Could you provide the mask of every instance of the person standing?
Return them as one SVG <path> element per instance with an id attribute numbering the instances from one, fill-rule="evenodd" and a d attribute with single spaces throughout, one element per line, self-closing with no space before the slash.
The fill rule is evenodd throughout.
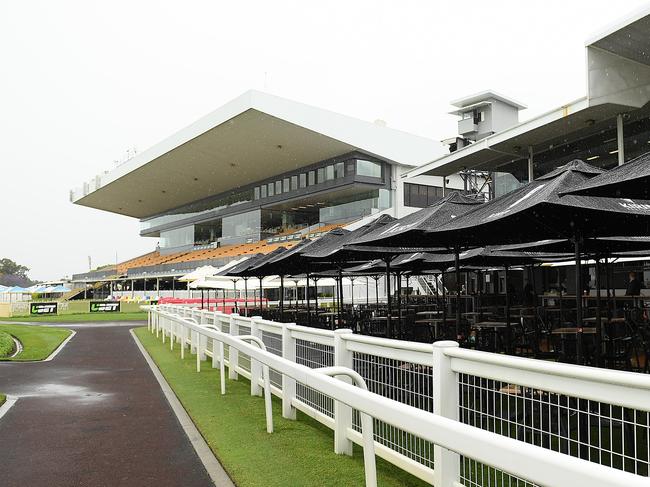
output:
<path id="1" fill-rule="evenodd" d="M 639 296 L 641 292 L 641 284 L 637 277 L 637 273 L 633 271 L 629 273 L 629 279 L 625 295 L 628 296 Z"/>

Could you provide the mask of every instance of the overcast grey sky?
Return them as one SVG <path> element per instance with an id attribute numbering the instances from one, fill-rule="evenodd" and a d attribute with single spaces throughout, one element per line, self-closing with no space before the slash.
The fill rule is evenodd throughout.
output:
<path id="1" fill-rule="evenodd" d="M 154 249 L 157 240 L 138 237 L 138 221 L 70 204 L 68 190 L 111 166 L 132 146 L 141 151 L 252 87 L 370 121 L 381 118 L 390 126 L 439 140 L 455 134 L 455 117 L 446 114 L 449 100 L 490 88 L 528 104 L 524 119 L 585 95 L 584 41 L 607 24 L 648 2 L 599 0 L 527 2 L 517 1 L 262 1 L 223 2 L 114 0 L 110 2 L 5 0 L 0 3 L 0 163 L 2 168 L 0 257 L 8 257 L 31 268 L 32 278 L 51 279 L 87 270 L 89 254 L 94 266 L 132 257 Z"/>

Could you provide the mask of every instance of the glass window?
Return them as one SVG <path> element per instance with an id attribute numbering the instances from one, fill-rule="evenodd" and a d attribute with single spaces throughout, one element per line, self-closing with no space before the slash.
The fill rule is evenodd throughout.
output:
<path id="1" fill-rule="evenodd" d="M 224 245 L 238 243 L 243 243 L 250 240 L 259 240 L 261 221 L 261 211 L 258 209 L 246 213 L 224 217 L 222 221 L 222 235 L 220 242 Z"/>
<path id="2" fill-rule="evenodd" d="M 328 165 L 326 168 L 326 179 L 327 181 L 335 179 L 334 178 L 334 166 L 332 165 Z"/>
<path id="3" fill-rule="evenodd" d="M 334 177 L 337 179 L 345 177 L 345 164 L 342 162 L 334 164 Z"/>
<path id="4" fill-rule="evenodd" d="M 280 195 L 282 192 L 282 182 L 281 180 L 277 180 L 275 184 L 275 193 L 276 195 Z"/>
<path id="5" fill-rule="evenodd" d="M 313 170 L 308 172 L 308 185 L 311 186 L 315 184 L 316 184 L 316 172 Z"/>
<path id="6" fill-rule="evenodd" d="M 290 190 L 290 177 L 289 179 L 288 177 L 283 179 L 283 191 L 284 193 L 288 193 Z"/>
<path id="7" fill-rule="evenodd" d="M 290 186 L 291 191 L 294 191 L 298 189 L 298 177 L 297 175 L 295 176 L 291 176 L 291 188 Z"/>
<path id="8" fill-rule="evenodd" d="M 194 225 L 188 226 L 160 232 L 160 244 L 161 248 L 170 248 L 190 245 L 194 245 Z"/>
<path id="9" fill-rule="evenodd" d="M 307 185 L 307 174 L 305 173 L 301 173 L 299 176 L 299 188 L 305 188 Z"/>
<path id="10" fill-rule="evenodd" d="M 271 197 L 275 195 L 275 188 L 274 183 L 268 183 L 267 188 L 268 186 L 268 196 Z"/>
<path id="11" fill-rule="evenodd" d="M 321 184 L 321 183 L 325 182 L 325 168 L 318 168 L 317 171 L 317 184 Z"/>
<path id="12" fill-rule="evenodd" d="M 256 200 L 260 199 L 260 187 L 255 187 L 254 190 L 254 199 Z"/>
<path id="13" fill-rule="evenodd" d="M 267 187 L 268 186 L 264 185 L 260 187 L 260 194 L 261 198 L 266 198 L 267 196 Z"/>
<path id="14" fill-rule="evenodd" d="M 357 175 L 372 177 L 381 178 L 381 164 L 375 162 L 364 160 L 357 160 Z"/>

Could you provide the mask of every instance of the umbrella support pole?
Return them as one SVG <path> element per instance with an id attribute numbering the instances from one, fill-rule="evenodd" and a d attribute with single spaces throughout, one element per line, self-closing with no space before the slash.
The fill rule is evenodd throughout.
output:
<path id="1" fill-rule="evenodd" d="M 509 267 L 504 265 L 505 277 L 504 275 L 505 293 L 505 307 L 506 329 L 506 354 L 513 354 L 512 339 L 511 327 L 510 312 L 510 303 L 509 280 Z"/>
<path id="2" fill-rule="evenodd" d="M 601 306 L 601 281 L 600 270 L 601 272 L 600 258 L 596 258 L 595 263 L 596 307 L 597 307 L 596 314 L 596 341 L 597 349 L 596 358 L 596 365 L 600 367 L 602 366 L 603 349 L 602 344 L 603 331 L 602 327 Z"/>
<path id="3" fill-rule="evenodd" d="M 401 288 L 402 282 L 402 276 L 400 272 L 395 273 L 396 280 L 397 296 L 397 318 L 398 322 L 397 331 L 399 338 L 403 338 L 402 315 L 402 286 Z"/>
<path id="4" fill-rule="evenodd" d="M 442 302 L 443 324 L 443 330 L 447 331 L 446 330 L 447 320 L 447 305 L 446 298 L 445 277 L 445 273 L 444 268 L 441 272 L 442 295 Z"/>
<path id="5" fill-rule="evenodd" d="M 457 246 L 454 250 L 455 273 L 456 279 L 456 307 L 455 311 L 456 321 L 455 326 L 456 336 L 456 340 L 460 341 L 460 327 L 461 311 L 460 307 L 461 293 L 460 272 L 459 255 L 459 250 Z"/>
<path id="6" fill-rule="evenodd" d="M 392 338 L 392 299 L 391 294 L 390 271 L 390 258 L 385 258 L 386 268 L 386 282 L 387 304 L 387 325 L 386 332 L 387 338 Z"/>
<path id="7" fill-rule="evenodd" d="M 245 291 L 244 298 L 244 308 L 245 316 L 248 317 L 248 293 L 247 278 L 244 278 Z"/>
<path id="8" fill-rule="evenodd" d="M 582 329 L 583 325 L 582 320 L 582 274 L 581 257 L 580 238 L 578 234 L 576 234 L 574 243 L 575 247 L 575 270 L 576 274 L 575 278 L 576 296 L 576 326 L 578 330 L 576 344 L 576 361 L 580 366 L 583 361 L 583 342 Z"/>
<path id="9" fill-rule="evenodd" d="M 306 274 L 306 300 L 307 316 L 308 326 L 311 326 L 311 322 L 310 301 L 310 276 L 308 271 Z"/>
<path id="10" fill-rule="evenodd" d="M 283 314 L 284 310 L 284 275 L 280 275 L 280 287 L 279 306 L 280 322 L 283 322 L 284 318 Z"/>

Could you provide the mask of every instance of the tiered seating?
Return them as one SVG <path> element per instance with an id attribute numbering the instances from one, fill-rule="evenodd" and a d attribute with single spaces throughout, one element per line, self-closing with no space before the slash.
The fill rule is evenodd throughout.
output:
<path id="1" fill-rule="evenodd" d="M 118 264 L 116 274 L 125 274 L 128 269 L 162 264 L 173 263 L 187 262 L 212 259 L 221 259 L 241 257 L 261 253 L 265 254 L 270 252 L 281 246 L 289 248 L 297 244 L 297 242 L 286 242 L 269 244 L 265 240 L 253 243 L 232 245 L 216 248 L 203 249 L 192 251 L 179 252 L 170 254 L 162 255 L 157 251 L 154 251 Z"/>
<path id="2" fill-rule="evenodd" d="M 157 251 L 154 251 L 119 264 L 117 267 L 118 274 L 124 274 L 128 269 L 132 268 L 156 265 L 167 263 L 179 258 L 191 252 L 179 252 L 170 254 L 162 255 Z"/>
<path id="3" fill-rule="evenodd" d="M 217 248 L 197 250 L 183 255 L 169 262 L 187 262 L 197 260 L 230 258 L 242 256 L 251 255 L 258 253 L 268 253 L 281 246 L 288 247 L 295 245 L 295 243 L 284 242 L 286 243 L 268 244 L 265 240 L 253 243 L 231 245 Z"/>

